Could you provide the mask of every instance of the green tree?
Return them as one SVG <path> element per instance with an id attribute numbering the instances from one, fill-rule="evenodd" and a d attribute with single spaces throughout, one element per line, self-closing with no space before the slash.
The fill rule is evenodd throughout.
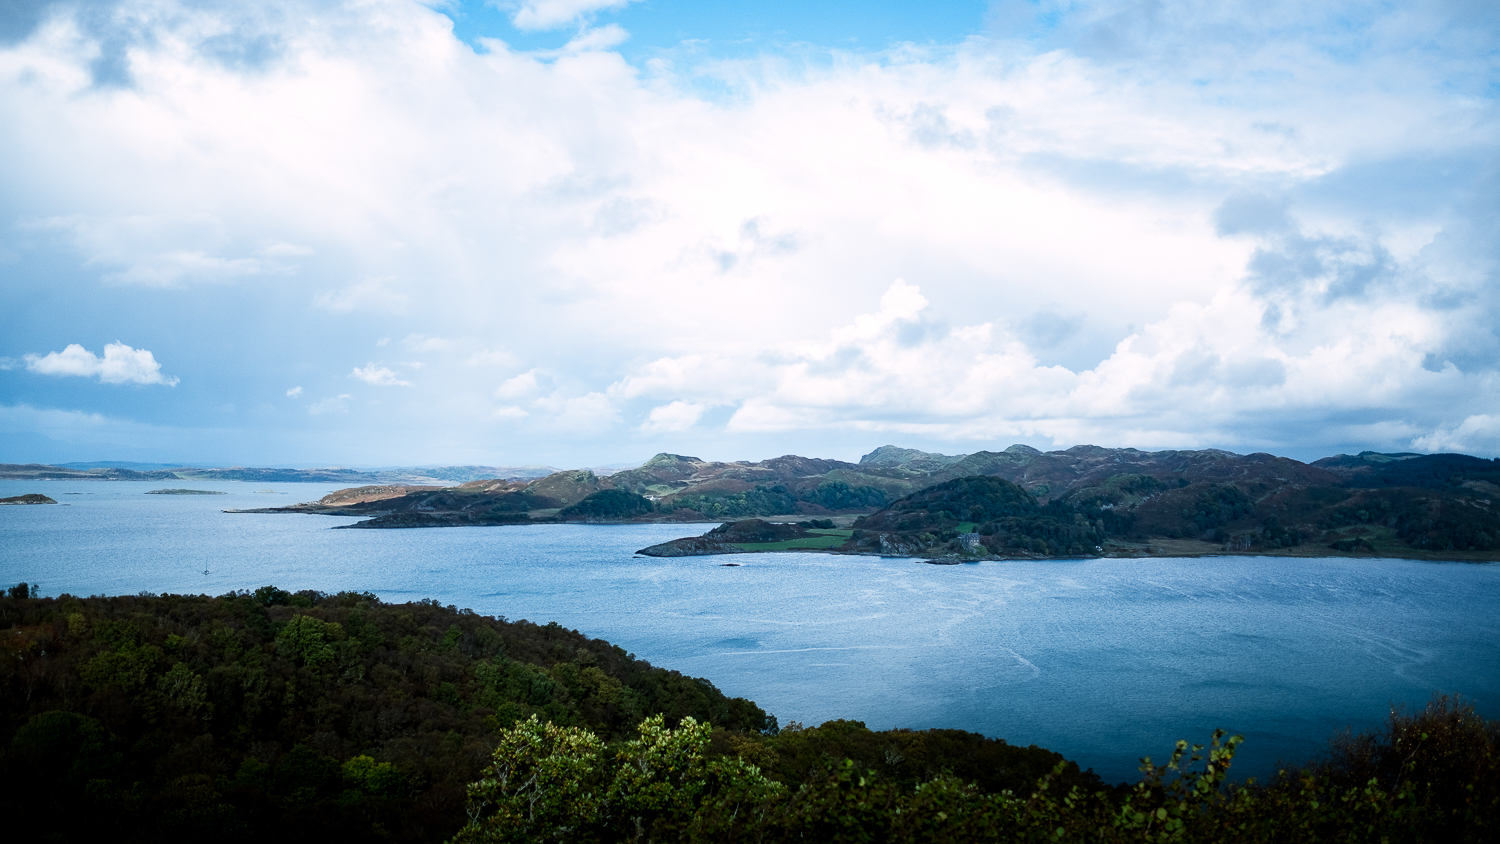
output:
<path id="1" fill-rule="evenodd" d="M 750 809 L 768 806 L 784 794 L 784 788 L 738 757 L 706 758 L 712 728 L 688 716 L 676 730 L 668 728 L 659 714 L 640 723 L 637 738 L 619 744 L 611 753 L 591 731 L 539 722 L 534 716 L 503 732 L 485 777 L 469 787 L 469 822 L 456 838 L 456 842 L 576 842 L 600 840 L 684 840 L 723 835 L 744 817 L 759 817 Z"/>
<path id="2" fill-rule="evenodd" d="M 593 493 L 575 504 L 561 510 L 558 514 L 559 518 L 588 520 L 595 519 L 625 519 L 648 515 L 655 509 L 651 501 L 640 495 L 625 490 L 609 489 Z"/>
<path id="3" fill-rule="evenodd" d="M 308 615 L 297 615 L 292 617 L 276 636 L 277 652 L 310 667 L 317 667 L 333 659 L 336 655 L 334 643 L 344 638 L 343 627 L 335 622 L 327 622 Z"/>

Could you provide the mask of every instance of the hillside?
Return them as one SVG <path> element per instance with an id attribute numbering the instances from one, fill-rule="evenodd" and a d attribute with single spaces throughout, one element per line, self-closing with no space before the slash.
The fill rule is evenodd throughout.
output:
<path id="1" fill-rule="evenodd" d="M 369 840 L 442 841 L 462 824 L 465 787 L 488 761 L 499 729 L 532 715 L 611 738 L 624 737 L 646 716 L 663 712 L 673 723 L 687 715 L 739 733 L 774 729 L 774 720 L 748 700 L 726 697 L 708 682 L 652 666 L 615 646 L 557 626 L 490 618 L 430 601 L 393 605 L 362 593 L 285 592 L 271 587 L 219 596 L 31 597 L 25 583 L 0 599 L 0 788 L 14 830 L 17 810 L 53 825 L 67 818 L 65 840 Z"/>
<path id="2" fill-rule="evenodd" d="M 617 647 L 558 626 L 486 617 L 431 601 L 391 605 L 365 593 L 287 592 L 271 587 L 219 596 L 34 597 L 23 583 L 0 598 L 0 802 L 14 835 L 25 841 L 386 841 L 448 841 L 466 820 L 466 785 L 480 778 L 504 732 L 530 718 L 593 734 L 613 748 L 634 737 L 637 724 L 656 715 L 671 729 L 688 718 L 712 725 L 709 754 L 751 760 L 772 780 L 792 790 L 834 764 L 910 788 L 947 772 L 986 792 L 1023 791 L 1053 770 L 1063 787 L 1099 788 L 1099 778 L 1050 751 L 952 729 L 871 731 L 858 721 L 832 721 L 814 729 L 791 723 L 786 731 L 751 701 L 724 696 L 709 682 L 650 665 Z"/>
<path id="3" fill-rule="evenodd" d="M 1365 460 L 1341 473 L 1258 455 L 1241 460 L 1198 452 L 1187 457 L 1122 460 L 1116 465 L 1131 471 L 1108 476 L 1093 453 L 1070 465 L 1060 459 L 1038 467 L 1057 487 L 1042 481 L 1027 489 L 998 475 L 966 476 L 934 484 L 854 522 L 849 531 L 790 526 L 796 532 L 770 540 L 731 539 L 743 533 L 726 526 L 705 535 L 660 544 L 640 551 L 649 556 L 789 550 L 935 557 L 952 560 L 1016 557 L 1127 555 L 1191 555 L 1234 552 L 1284 555 L 1373 554 L 1421 558 L 1500 560 L 1500 508 L 1496 508 L 1500 463 L 1456 455 L 1420 456 L 1385 462 Z"/>
<path id="4" fill-rule="evenodd" d="M 545 518 L 602 490 L 624 490 L 654 502 L 653 520 L 718 520 L 777 515 L 819 516 L 872 512 L 904 496 L 934 484 L 965 476 L 990 475 L 1014 482 L 1044 501 L 1078 493 L 1108 496 L 1120 485 L 1112 480 L 1126 474 L 1161 479 L 1164 483 L 1269 480 L 1319 484 L 1337 483 L 1337 475 L 1288 459 L 1262 454 L 1240 455 L 1218 450 L 1148 452 L 1080 446 L 1065 451 L 1043 452 L 1018 444 L 1003 451 L 950 456 L 884 446 L 863 457 L 859 463 L 787 455 L 763 461 L 714 462 L 663 452 L 636 468 L 601 476 L 587 469 L 562 471 L 532 480 L 476 480 L 449 489 L 448 510 L 437 507 L 429 490 L 412 490 L 409 495 L 389 494 L 377 505 L 371 500 L 345 510 L 330 510 L 344 503 L 330 500 L 278 510 L 379 516 L 400 513 L 464 513 L 464 524 L 483 523 L 489 512 L 529 512 Z M 515 493 L 524 493 L 532 504 L 518 510 Z"/>

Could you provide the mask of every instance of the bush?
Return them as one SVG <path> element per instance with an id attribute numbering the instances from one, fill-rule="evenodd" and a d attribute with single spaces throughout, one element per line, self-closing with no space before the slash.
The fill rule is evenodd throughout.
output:
<path id="1" fill-rule="evenodd" d="M 610 748 L 590 733 L 531 721 L 505 731 L 487 776 L 469 788 L 471 821 L 457 837 L 460 842 L 541 841 L 973 842 L 1273 842 L 1494 841 L 1500 816 L 1499 724 L 1477 717 L 1469 704 L 1440 696 L 1418 715 L 1394 712 L 1384 732 L 1336 739 L 1327 758 L 1303 770 L 1285 771 L 1269 786 L 1229 783 L 1228 775 L 1240 739 L 1216 730 L 1208 746 L 1178 742 L 1164 766 L 1142 759 L 1142 779 L 1132 786 L 1109 789 L 1071 776 L 1063 762 L 1022 790 L 990 790 L 945 771 L 912 784 L 882 775 L 851 758 L 823 760 L 796 783 L 779 784 L 750 759 L 775 760 L 775 746 L 802 732 L 793 725 L 774 738 L 731 742 L 738 754 L 712 759 L 707 725 L 687 720 L 674 732 L 655 719 L 642 723 L 639 738 Z M 857 722 L 831 722 L 818 729 L 831 739 L 863 729 Z"/>

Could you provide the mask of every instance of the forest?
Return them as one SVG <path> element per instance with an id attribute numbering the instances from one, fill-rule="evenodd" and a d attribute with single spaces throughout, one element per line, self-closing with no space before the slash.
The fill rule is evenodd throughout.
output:
<path id="1" fill-rule="evenodd" d="M 444 841 L 465 822 L 466 786 L 478 778 L 506 728 L 533 716 L 558 727 L 587 730 L 605 741 L 624 741 L 647 717 L 712 724 L 715 753 L 748 755 L 784 781 L 795 783 L 825 757 L 854 759 L 911 783 L 944 770 L 958 770 L 991 788 L 1022 788 L 1064 760 L 1054 753 L 953 730 L 875 733 L 852 721 L 781 733 L 775 719 L 750 701 L 723 695 L 709 682 L 651 665 L 610 644 L 558 626 L 492 618 L 432 601 L 390 605 L 367 593 L 288 592 L 270 586 L 218 596 L 153 595 L 39 598 L 23 583 L 0 599 L 0 794 L 9 807 L 44 822 L 35 840 L 94 840 L 104 835 L 129 841 L 254 839 Z M 1097 782 L 1072 766 L 1069 781 Z M 900 748 L 901 766 L 887 764 L 891 747 Z"/>
<path id="2" fill-rule="evenodd" d="M 708 682 L 652 665 L 606 642 L 558 626 L 494 618 L 430 601 L 390 605 L 367 593 L 288 592 L 270 586 L 218 596 L 150 595 L 41 598 L 21 583 L 0 600 L 0 791 L 9 827 L 33 841 L 580 841 L 1492 841 L 1500 818 L 1500 723 L 1479 718 L 1461 698 L 1436 698 L 1423 712 L 1395 712 L 1382 732 L 1340 736 L 1267 784 L 1239 781 L 1229 774 L 1239 737 L 1213 736 L 1207 747 L 1179 744 L 1162 764 L 1144 763 L 1139 783 L 1110 785 L 1052 751 L 957 730 L 871 730 L 858 721 L 783 725 L 749 700 L 724 696 Z"/>
<path id="3" fill-rule="evenodd" d="M 698 719 L 732 731 L 760 733 L 775 722 L 750 701 L 726 697 L 706 681 L 652 666 L 614 646 L 558 626 L 491 618 L 430 602 L 389 605 L 368 594 L 290 593 L 271 587 L 213 597 L 168 595 L 36 598 L 24 583 L 0 601 L 0 791 L 11 809 L 47 821 L 37 840 L 207 840 L 256 839 L 441 841 L 456 832 L 464 816 L 465 788 L 487 762 L 500 730 L 531 715 L 613 739 L 626 736 L 648 715 Z"/>
<path id="4" fill-rule="evenodd" d="M 710 727 L 687 718 L 674 730 L 657 717 L 641 723 L 636 739 L 607 746 L 589 732 L 526 720 L 505 731 L 484 777 L 470 788 L 471 820 L 458 835 L 457 842 L 603 841 L 756 842 L 1177 842 L 1489 842 L 1495 840 L 1500 810 L 1500 722 L 1486 721 L 1460 700 L 1437 695 L 1421 712 L 1395 711 L 1381 731 L 1336 737 L 1323 757 L 1299 768 L 1283 768 L 1269 784 L 1231 780 L 1233 757 L 1243 738 L 1216 731 L 1205 745 L 1179 741 L 1161 765 L 1143 758 L 1140 781 L 1111 788 L 1079 783 L 1062 763 L 1023 789 L 991 789 L 949 770 L 911 784 L 853 760 L 827 757 L 795 787 L 768 774 L 744 755 L 713 755 Z"/>

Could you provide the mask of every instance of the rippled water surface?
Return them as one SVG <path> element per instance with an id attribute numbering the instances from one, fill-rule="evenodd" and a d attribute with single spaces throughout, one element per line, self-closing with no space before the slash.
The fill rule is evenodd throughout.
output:
<path id="1" fill-rule="evenodd" d="M 413 530 L 330 530 L 349 519 L 323 516 L 223 514 L 223 508 L 274 506 L 315 499 L 336 487 L 288 484 L 0 481 L 0 497 L 40 491 L 69 506 L 0 507 L 0 583 L 39 582 L 45 594 L 220 593 L 272 583 L 285 589 L 366 590 L 393 601 L 427 598 L 507 618 L 552 621 L 609 640 L 654 663 L 708 678 L 729 694 L 750 697 L 782 720 L 812 724 L 836 717 L 861 719 L 872 727 L 956 727 L 1057 750 L 1113 780 L 1133 778 L 1139 755 L 1166 756 L 1177 737 L 1203 741 L 1216 726 L 1247 735 L 1237 767 L 1263 777 L 1278 759 L 1303 761 L 1339 729 L 1372 727 L 1394 703 L 1420 704 L 1435 690 L 1462 692 L 1490 717 L 1500 717 L 1500 570 L 1498 566 L 1392 560 L 1222 558 L 1008 562 L 933 567 L 913 560 L 788 554 L 658 560 L 634 556 L 637 548 L 699 530 L 698 526 L 542 526 Z M 222 490 L 222 496 L 143 495 L 165 485 Z"/>

